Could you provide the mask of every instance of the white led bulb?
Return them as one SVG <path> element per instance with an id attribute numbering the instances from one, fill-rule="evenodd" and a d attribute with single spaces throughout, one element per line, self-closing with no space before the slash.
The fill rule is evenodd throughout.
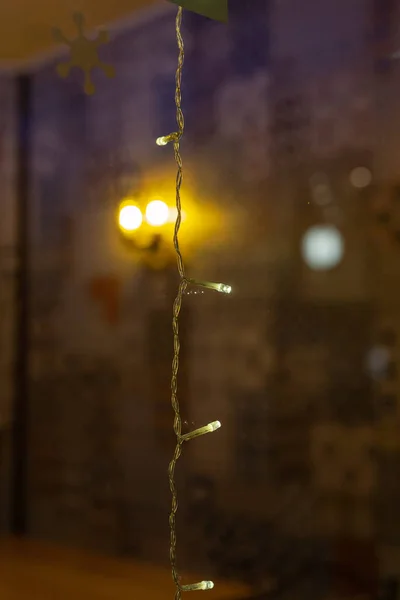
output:
<path id="1" fill-rule="evenodd" d="M 197 286 L 202 287 L 219 292 L 220 293 L 230 294 L 232 291 L 232 287 L 229 285 L 223 283 L 205 282 L 198 281 L 194 280 L 189 280 L 189 284 L 190 283 Z"/>
<path id="2" fill-rule="evenodd" d="M 209 590 L 214 588 L 214 583 L 211 581 L 200 581 L 202 582 L 182 586 L 182 590 L 185 591 Z"/>
<path id="3" fill-rule="evenodd" d="M 182 435 L 181 438 L 182 441 L 188 441 L 192 439 L 208 433 L 212 433 L 213 432 L 221 427 L 221 425 L 220 421 L 214 421 L 205 426 L 204 426 L 186 434 Z"/>

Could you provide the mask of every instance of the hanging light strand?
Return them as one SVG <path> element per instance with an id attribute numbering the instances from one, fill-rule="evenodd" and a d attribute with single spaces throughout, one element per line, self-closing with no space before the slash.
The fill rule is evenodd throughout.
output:
<path id="1" fill-rule="evenodd" d="M 171 402 L 174 413 L 174 423 L 173 427 L 177 442 L 173 457 L 169 465 L 169 483 L 172 496 L 172 505 L 169 519 L 170 531 L 170 560 L 173 579 L 176 587 L 175 600 L 180 600 L 181 594 L 180 578 L 177 570 L 176 557 L 176 515 L 178 507 L 177 492 L 175 480 L 175 468 L 181 453 L 182 442 L 181 437 L 182 425 L 179 402 L 177 394 L 178 388 L 178 380 L 180 345 L 179 334 L 179 316 L 182 304 L 183 295 L 187 287 L 184 264 L 180 249 L 178 236 L 182 219 L 181 198 L 180 194 L 183 176 L 182 158 L 180 152 L 180 140 L 184 131 L 184 118 L 181 106 L 181 91 L 182 73 L 184 61 L 184 45 L 181 30 L 182 16 L 183 10 L 179 6 L 176 18 L 176 38 L 179 50 L 177 71 L 175 80 L 176 86 L 175 94 L 176 116 L 178 131 L 173 137 L 175 161 L 177 165 L 176 186 L 176 205 L 177 213 L 174 231 L 173 243 L 177 257 L 177 263 L 180 280 L 178 291 L 173 307 L 173 318 L 172 325 L 173 329 L 174 353 L 172 367 L 171 392 Z"/>
<path id="2" fill-rule="evenodd" d="M 181 106 L 181 88 L 184 59 L 184 44 L 181 31 L 183 9 L 179 6 L 175 23 L 176 37 L 179 53 L 175 81 L 176 85 L 175 96 L 177 131 L 168 135 L 160 137 L 155 141 L 160 147 L 173 142 L 175 161 L 177 166 L 176 185 L 176 205 L 177 213 L 174 230 L 173 241 L 177 259 L 177 264 L 180 280 L 177 294 L 173 306 L 173 317 L 172 321 L 174 354 L 172 365 L 171 392 L 171 402 L 174 413 L 174 420 L 173 427 L 176 438 L 176 447 L 168 471 L 170 489 L 172 496 L 172 504 L 169 518 L 170 532 L 170 560 L 173 580 L 176 587 L 175 600 L 180 600 L 184 591 L 208 590 L 214 588 L 214 583 L 207 580 L 187 585 L 181 585 L 177 565 L 176 548 L 177 544 L 176 531 L 176 515 L 178 508 L 178 502 L 175 475 L 176 464 L 181 454 L 183 444 L 195 438 L 217 430 L 221 425 L 220 421 L 215 421 L 203 427 L 182 435 L 182 424 L 178 394 L 178 379 L 180 350 L 179 327 L 179 318 L 183 297 L 189 285 L 195 285 L 224 293 L 231 293 L 231 287 L 222 283 L 200 282 L 187 278 L 179 243 L 179 234 L 182 218 L 181 195 L 181 189 L 183 177 L 183 169 L 180 148 L 180 141 L 184 132 L 184 117 Z"/>

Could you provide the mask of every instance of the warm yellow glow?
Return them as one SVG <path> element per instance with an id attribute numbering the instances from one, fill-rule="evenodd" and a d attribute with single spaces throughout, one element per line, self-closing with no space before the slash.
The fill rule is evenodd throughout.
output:
<path id="1" fill-rule="evenodd" d="M 200 190 L 196 188 L 194 180 L 190 176 L 189 164 L 184 186 L 184 204 L 182 214 L 182 226 L 179 234 L 181 245 L 187 260 L 197 253 L 199 248 L 205 246 L 207 250 L 213 247 L 213 240 L 218 239 L 218 243 L 223 245 L 232 243 L 233 231 L 237 237 L 244 228 L 245 219 L 247 213 L 236 207 L 235 210 L 221 210 L 215 202 L 215 198 L 203 195 Z M 161 168 L 159 166 L 146 170 L 142 173 L 141 188 L 141 197 L 149 200 L 158 199 L 163 201 L 170 207 L 168 221 L 160 229 L 167 244 L 171 251 L 171 261 L 176 259 L 172 255 L 173 249 L 171 244 L 177 212 L 175 205 L 176 199 L 174 176 L 174 170 L 171 165 Z M 149 233 L 154 233 L 154 227 L 148 223 L 145 215 L 145 220 L 139 232 L 145 231 L 147 226 Z M 147 202 L 144 203 L 143 209 L 144 215 Z"/>
<path id="2" fill-rule="evenodd" d="M 146 209 L 146 219 L 149 224 L 153 226 L 160 226 L 164 225 L 168 222 L 169 218 L 169 209 L 168 205 L 164 202 L 160 200 L 156 200 L 149 203 Z"/>
<path id="3" fill-rule="evenodd" d="M 138 229 L 142 224 L 143 218 L 142 214 L 140 210 L 136 205 L 130 204 L 126 204 L 122 206 L 119 212 L 119 223 L 120 227 L 126 231 L 134 231 Z"/>

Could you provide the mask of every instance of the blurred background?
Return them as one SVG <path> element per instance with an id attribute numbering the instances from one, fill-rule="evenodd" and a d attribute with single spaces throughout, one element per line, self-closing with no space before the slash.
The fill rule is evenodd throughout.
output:
<path id="1" fill-rule="evenodd" d="M 182 146 L 184 165 L 182 248 L 190 277 L 226 283 L 234 288 L 231 295 L 189 289 L 182 311 L 180 397 L 185 432 L 219 419 L 223 428 L 188 445 L 179 464 L 178 561 L 183 569 L 247 586 L 240 599 L 397 599 L 400 574 L 400 407 L 399 403 L 400 265 L 400 60 L 400 2 L 396 0 L 229 0 L 230 22 L 224 25 L 185 11 L 183 29 L 186 48 L 183 89 L 186 132 Z M 172 244 L 175 168 L 171 147 L 157 148 L 156 138 L 175 130 L 174 80 L 177 58 L 174 24 L 176 7 L 165 1 L 115 22 L 117 15 L 87 16 L 90 29 L 105 23 L 112 40 L 100 49 L 100 58 L 117 69 L 114 80 L 94 72 L 95 95 L 85 95 L 81 70 L 61 80 L 55 67 L 68 56 L 66 49 L 36 48 L 47 53 L 24 69 L 7 55 L 0 81 L 0 527 L 5 536 L 18 535 L 84 551 L 168 567 L 170 497 L 166 470 L 174 447 L 170 386 L 172 351 L 172 304 L 178 282 Z M 49 41 L 53 25 L 73 34 L 72 15 L 64 9 L 56 21 L 43 21 Z"/>

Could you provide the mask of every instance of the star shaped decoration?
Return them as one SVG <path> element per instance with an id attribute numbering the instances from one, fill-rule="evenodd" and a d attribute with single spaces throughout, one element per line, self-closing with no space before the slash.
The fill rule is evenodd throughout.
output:
<path id="1" fill-rule="evenodd" d="M 181 7 L 211 19 L 223 22 L 227 22 L 228 18 L 228 0 L 169 0 L 173 3 Z"/>
<path id="2" fill-rule="evenodd" d="M 53 34 L 55 41 L 65 43 L 71 50 L 70 60 L 64 63 L 60 63 L 56 69 L 60 77 L 65 78 L 69 75 L 71 68 L 76 67 L 81 68 L 85 75 L 85 82 L 84 89 L 86 94 L 91 95 L 95 93 L 95 87 L 92 81 L 91 75 L 91 71 L 96 68 L 101 68 L 107 77 L 112 78 L 116 75 L 113 65 L 108 65 L 100 61 L 98 54 L 98 47 L 109 42 L 109 36 L 107 31 L 101 31 L 95 40 L 91 40 L 86 37 L 83 32 L 85 20 L 83 14 L 75 13 L 73 18 L 78 34 L 77 38 L 71 41 L 66 38 L 60 29 L 56 28 L 53 29 Z"/>

